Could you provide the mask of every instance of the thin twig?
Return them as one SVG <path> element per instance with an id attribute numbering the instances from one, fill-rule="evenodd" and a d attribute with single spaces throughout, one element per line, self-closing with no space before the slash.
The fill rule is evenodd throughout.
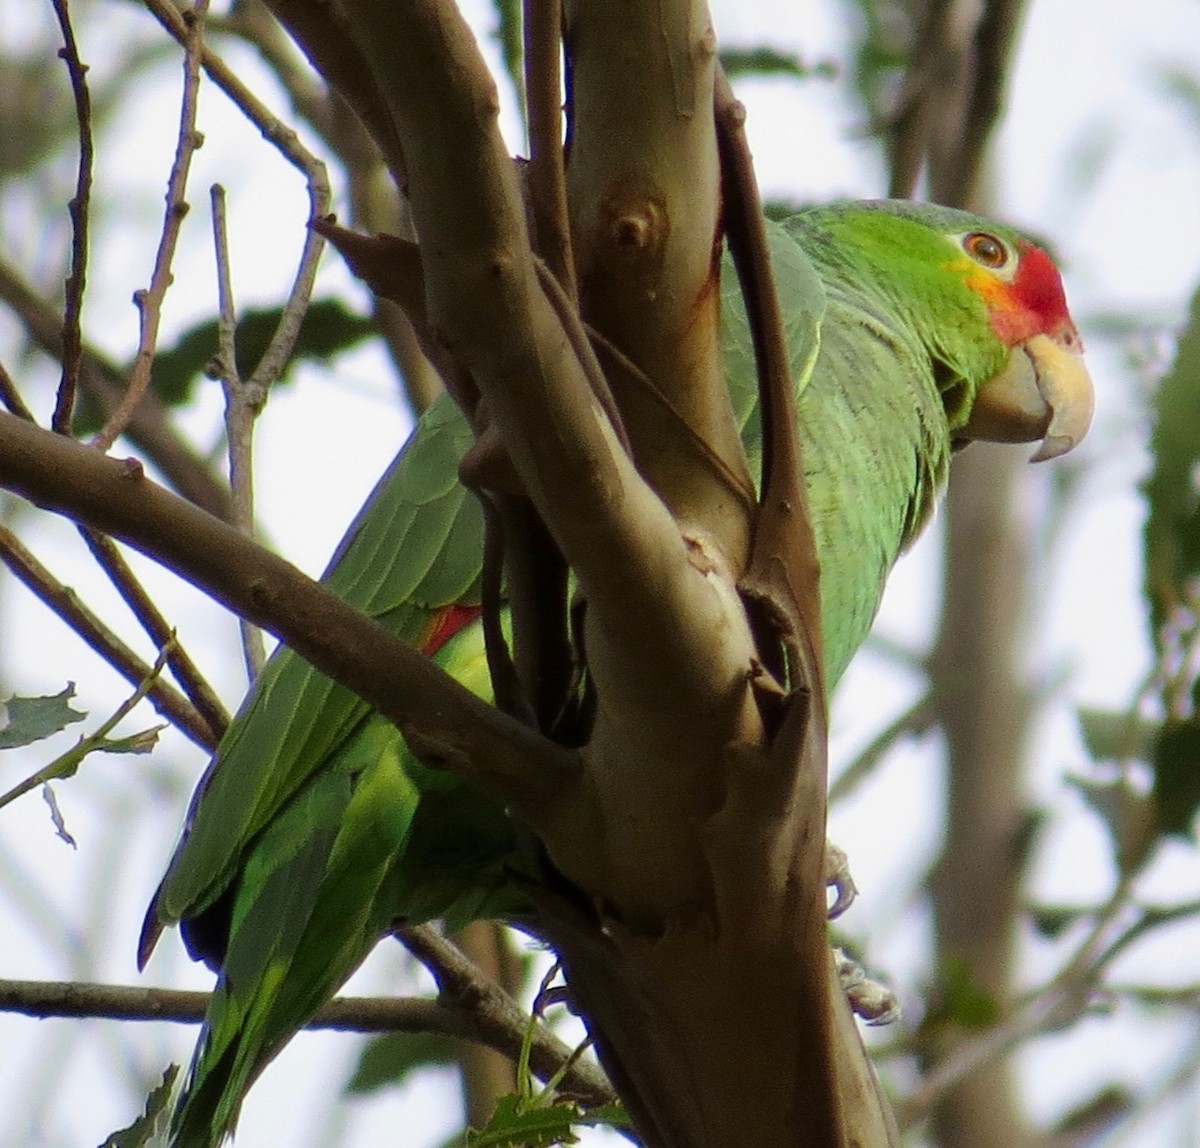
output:
<path id="1" fill-rule="evenodd" d="M 166 406 L 157 395 L 149 392 L 135 411 L 125 434 L 164 475 L 173 487 L 195 504 L 227 522 L 231 514 L 229 491 L 189 443 L 185 442 L 170 422 Z M 0 298 L 18 317 L 30 339 L 55 361 L 62 362 L 64 334 L 61 315 L 9 264 L 0 257 Z M 85 342 L 82 351 L 78 381 L 83 392 L 95 400 L 105 414 L 116 410 L 128 387 L 128 373 Z"/>
<path id="2" fill-rule="evenodd" d="M 156 647 L 168 650 L 168 664 L 174 677 L 211 730 L 221 734 L 229 723 L 229 716 L 222 703 L 199 669 L 179 643 L 174 640 L 174 631 L 144 588 L 114 542 L 104 534 L 81 525 L 80 533 L 93 556 Z"/>
<path id="3" fill-rule="evenodd" d="M 464 1001 L 450 1003 L 419 998 L 337 997 L 317 1011 L 305 1029 L 366 1033 L 405 1032 L 430 1032 L 475 1041 L 517 1060 L 529 1018 L 514 1004 L 515 1015 L 502 1016 L 490 1007 L 491 999 L 480 999 L 478 1011 Z M 209 993 L 78 982 L 55 982 L 0 980 L 0 1011 L 40 1018 L 78 1017 L 194 1024 L 203 1021 L 212 998 Z M 575 1062 L 560 1083 L 561 1090 L 573 1094 L 590 1107 L 611 1103 L 617 1098 L 600 1070 L 590 1062 Z M 549 1080 L 572 1060 L 573 1050 L 539 1024 L 534 1040 L 531 1068 L 541 1080 Z"/>
<path id="4" fill-rule="evenodd" d="M 134 301 L 139 313 L 139 342 L 126 393 L 119 405 L 93 440 L 93 446 L 107 451 L 128 425 L 136 408 L 149 387 L 163 300 L 172 280 L 171 267 L 182 221 L 188 210 L 186 187 L 192 156 L 203 141 L 195 126 L 199 83 L 199 62 L 203 33 L 203 20 L 209 0 L 197 0 L 194 9 L 183 19 L 189 28 L 185 42 L 184 80 L 177 145 L 168 180 L 164 218 L 149 287 L 135 292 Z"/>
<path id="5" fill-rule="evenodd" d="M 97 653 L 131 684 L 136 685 L 150 675 L 151 667 L 102 622 L 78 597 L 75 591 L 59 582 L 7 528 L 0 526 L 0 561 Z M 165 681 L 156 679 L 149 693 L 149 699 L 157 711 L 197 744 L 210 751 L 214 748 L 227 719 L 214 726 L 181 694 Z"/>
<path id="6" fill-rule="evenodd" d="M 34 1017 L 94 1017 L 133 1021 L 163 1021 L 179 1023 L 201 1023 L 212 997 L 206 992 L 134 987 L 80 982 L 53 982 L 0 980 L 0 1011 L 18 1013 Z M 307 1028 L 360 1032 L 410 1031 L 435 1032 L 471 1039 L 475 1030 L 466 1015 L 429 1000 L 413 998 L 356 998 L 338 997 L 317 1011 Z"/>
<path id="7" fill-rule="evenodd" d="M 82 304 L 86 281 L 90 198 L 93 162 L 92 113 L 90 94 L 86 81 L 87 68 L 80 59 L 68 8 L 68 0 L 53 0 L 53 6 L 61 29 L 64 45 L 59 55 L 66 61 L 74 99 L 79 139 L 79 154 L 76 191 L 68 206 L 72 225 L 71 269 L 65 284 L 66 294 L 63 316 L 63 345 L 62 370 L 51 426 L 57 433 L 69 434 L 79 373 L 82 340 L 81 329 Z"/>
<path id="8" fill-rule="evenodd" d="M 1087 1006 L 1109 946 L 1108 937 L 1127 904 L 1132 887 L 1132 874 L 1122 878 L 1106 903 L 1097 913 L 1092 927 L 1073 955 L 1049 982 L 1017 1003 L 1005 1019 L 982 1034 L 973 1036 L 947 1051 L 923 1077 L 920 1086 L 897 1106 L 896 1115 L 901 1127 L 910 1127 L 920 1120 L 956 1086 L 1034 1035 L 1064 1027 L 1076 1018 Z"/>
<path id="9" fill-rule="evenodd" d="M 222 388 L 225 398 L 225 424 L 234 516 L 232 525 L 251 538 L 254 532 L 254 503 L 252 449 L 254 424 L 266 401 L 266 389 L 253 379 L 245 382 L 241 379 L 236 356 L 236 322 L 226 224 L 224 188 L 215 183 L 211 189 L 211 209 L 216 260 L 219 304 L 218 333 L 218 358 Z M 245 664 L 250 682 L 255 680 L 265 661 L 265 648 L 261 631 L 243 618 L 238 618 Z"/>
<path id="10" fill-rule="evenodd" d="M 338 123 L 335 106 L 336 98 L 314 69 L 303 58 L 266 4 L 234 4 L 228 14 L 211 14 L 207 22 L 208 40 L 212 40 L 221 33 L 234 36 L 253 47 L 286 93 L 294 112 L 313 128 L 327 147 L 340 157 L 345 158 L 343 147 L 345 142 L 344 125 Z M 366 139 L 366 133 L 360 128 L 358 134 Z"/>
<path id="11" fill-rule="evenodd" d="M 527 1014 L 508 993 L 486 976 L 450 941 L 430 925 L 397 928 L 395 936 L 433 975 L 439 990 L 438 1002 L 453 1011 L 469 1011 L 478 1027 L 478 1038 L 494 1047 L 502 1047 L 495 1041 L 505 1034 L 520 1033 L 520 1040 L 524 1041 L 530 1021 Z M 533 1072 L 542 1080 L 548 1080 L 572 1059 L 572 1050 L 539 1022 L 535 1026 L 530 1044 L 529 1064 Z M 615 1101 L 615 1094 L 600 1069 L 588 1061 L 576 1061 L 563 1078 L 560 1086 L 590 1106 Z M 520 1042 L 501 1049 L 516 1059 L 520 1049 Z"/>
<path id="12" fill-rule="evenodd" d="M 881 730 L 831 784 L 829 792 L 829 800 L 831 804 L 848 796 L 875 767 L 891 746 L 903 735 L 919 736 L 927 731 L 933 725 L 935 717 L 934 703 L 930 693 L 925 693 L 911 706 Z"/>
<path id="13" fill-rule="evenodd" d="M 199 61 L 206 74 L 234 103 L 242 113 L 280 153 L 288 162 L 304 175 L 310 200 L 310 219 L 328 215 L 331 196 L 325 165 L 302 145 L 296 133 L 260 102 L 222 60 L 203 45 L 198 45 Z M 275 332 L 260 362 L 252 373 L 252 381 L 266 388 L 279 377 L 291 356 L 308 303 L 324 241 L 314 230 L 307 229 L 296 274 Z M 146 6 L 174 38 L 186 47 L 190 38 L 188 24 L 167 0 L 145 0 Z"/>
<path id="14" fill-rule="evenodd" d="M 0 402 L 12 413 L 30 422 L 36 421 L 31 411 L 24 401 L 12 377 L 4 366 L 0 363 Z"/>
<path id="15" fill-rule="evenodd" d="M 79 738 L 75 745 L 59 755 L 46 765 L 0 795 L 0 808 L 4 807 L 38 786 L 42 785 L 55 824 L 60 833 L 71 845 L 75 844 L 66 831 L 49 782 L 73 777 L 87 756 L 106 749 L 110 744 L 109 735 L 148 695 L 166 663 L 167 649 L 163 649 L 146 679 L 139 683 L 132 694 L 92 732 Z M 155 726 L 128 739 L 146 750 L 154 745 L 163 726 Z"/>

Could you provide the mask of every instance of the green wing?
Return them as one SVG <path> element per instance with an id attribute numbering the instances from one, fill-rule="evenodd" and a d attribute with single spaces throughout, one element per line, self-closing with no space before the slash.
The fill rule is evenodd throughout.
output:
<path id="1" fill-rule="evenodd" d="M 266 667 L 234 719 L 194 797 L 185 834 L 151 908 L 154 920 L 168 924 L 202 911 L 224 892 L 240 867 L 246 848 L 298 790 L 371 722 L 371 709 L 350 691 L 318 673 L 290 650 L 282 646 Z M 451 400 L 443 397 L 431 407 L 410 441 L 380 481 L 347 534 L 322 581 L 347 602 L 374 617 L 399 636 L 417 645 L 431 619 L 446 605 L 477 603 L 481 517 L 476 500 L 457 482 L 457 463 L 472 440 L 469 429 Z"/>

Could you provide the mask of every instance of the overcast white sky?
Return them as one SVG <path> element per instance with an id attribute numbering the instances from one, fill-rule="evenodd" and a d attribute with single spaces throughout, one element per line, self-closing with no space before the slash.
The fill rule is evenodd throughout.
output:
<path id="1" fill-rule="evenodd" d="M 1191 0 L 1098 4 L 1083 0 L 1031 0 L 994 172 L 1004 214 L 1051 237 L 1065 260 L 1073 310 L 1083 323 L 1098 394 L 1096 429 L 1081 453 L 1090 465 L 1065 548 L 1041 580 L 1038 672 L 1065 674 L 1064 698 L 1093 705 L 1123 706 L 1148 665 L 1137 595 L 1140 512 L 1133 486 L 1147 468 L 1137 403 L 1119 349 L 1086 328 L 1089 315 L 1116 312 L 1175 320 L 1200 274 L 1200 127 L 1165 96 L 1158 74 L 1162 64 L 1183 65 L 1200 78 L 1200 6 Z M 61 845 L 36 797 L 0 812 L 0 976 L 52 979 L 78 976 L 137 984 L 132 954 L 142 911 L 170 849 L 199 757 L 171 735 L 151 763 L 129 758 L 87 763 L 85 777 L 58 788 L 79 851 Z M 276 544 L 309 571 L 316 572 L 405 432 L 377 349 L 344 358 L 334 384 L 305 371 L 299 384 L 275 395 L 259 433 L 259 510 Z M 30 1020 L 0 1015 L 0 1143 L 92 1145 L 135 1115 L 132 1080 L 153 1075 L 171 1058 L 187 1060 L 192 1029 Z M 275 301 L 288 281 L 308 207 L 300 182 L 231 111 L 214 88 L 201 95 L 202 148 L 192 179 L 190 216 L 165 317 L 165 338 L 215 308 L 206 214 L 207 186 L 217 180 L 229 189 L 235 285 L 240 305 Z M 896 914 L 934 846 L 940 817 L 936 756 L 926 744 L 900 754 L 833 817 L 833 834 L 850 852 L 863 900 L 845 924 L 871 938 L 871 951 L 911 993 L 923 968 L 922 921 Z M 88 325 L 92 339 L 124 359 L 135 345 L 136 319 L 128 297 L 147 278 L 178 114 L 175 59 L 158 69 L 157 93 L 120 113 L 119 142 L 101 149 L 98 179 L 108 255 L 92 263 Z M 452 1083 L 430 1076 L 404 1094 L 346 1105 L 326 1124 L 327 1073 L 343 1080 L 356 1048 L 349 1038 L 305 1034 L 265 1077 L 246 1106 L 238 1148 L 326 1144 L 343 1118 L 354 1133 L 345 1143 L 433 1144 L 457 1126 Z M 770 81 L 744 85 L 751 137 L 766 194 L 808 199 L 881 194 L 884 174 L 853 109 L 835 83 Z M 1140 1084 L 1187 1034 L 1131 1018 L 1084 1024 L 1072 1035 L 1040 1042 L 1024 1059 L 1030 1102 L 1040 1117 L 1060 1112 L 1106 1078 Z M 1033 792 L 1059 809 L 1042 850 L 1035 889 L 1046 898 L 1100 897 L 1111 879 L 1103 840 L 1076 798 L 1064 794 L 1063 771 L 1082 764 L 1066 708 L 1047 718 L 1053 750 L 1032 773 Z M 70 666 L 86 709 L 100 715 L 123 691 L 18 589 L 3 585 L 3 640 L 10 687 L 20 693 L 57 692 Z M 845 55 L 844 1 L 716 3 L 717 32 L 727 43 L 771 40 L 812 60 Z M 234 628 L 171 578 L 149 574 L 189 648 L 232 701 L 240 689 Z M 933 537 L 897 569 L 880 624 L 884 634 L 919 642 L 933 624 L 937 545 Z M 852 673 L 835 712 L 841 758 L 863 739 L 859 714 L 890 715 L 914 689 L 869 654 Z M 1153 1148 L 1200 1143 L 1194 1092 L 1129 1141 Z M 82 45 L 83 56 L 101 73 L 126 29 L 148 21 L 134 6 L 110 5 Z M 1133 958 L 1124 974 L 1193 980 L 1200 937 Z M 1154 896 L 1200 895 L 1196 855 L 1181 848 L 1169 851 L 1146 886 Z M 206 985 L 170 936 L 153 960 L 144 984 Z M 0 224 L 12 255 L 39 266 L 56 245 L 12 222 L 22 217 L 18 195 Z M 370 964 L 354 987 L 367 991 L 402 984 L 400 955 L 389 951 Z M 35 536 L 47 560 L 78 549 L 69 527 L 47 522 Z M 188 421 L 216 443 L 220 401 L 212 395 Z M 117 841 L 104 829 L 109 817 L 128 807 L 147 812 Z M 40 762 L 16 754 L 0 763 L 0 784 L 9 785 Z M 320 274 L 324 292 L 342 290 L 348 278 L 331 255 Z M 1029 513 L 1044 505 L 1044 477 L 1030 473 Z M 0 353 L 11 368 L 12 327 L 0 316 Z M 334 467 L 315 467 L 331 440 L 346 444 Z M 160 787 L 158 808 L 144 810 L 147 775 Z M 1046 971 L 1053 952 L 1029 955 L 1030 976 Z M 1089 156 L 1095 171 L 1086 182 L 1074 174 Z M 230 58 L 255 76 L 248 52 Z M 58 938 L 58 918 L 81 935 Z"/>

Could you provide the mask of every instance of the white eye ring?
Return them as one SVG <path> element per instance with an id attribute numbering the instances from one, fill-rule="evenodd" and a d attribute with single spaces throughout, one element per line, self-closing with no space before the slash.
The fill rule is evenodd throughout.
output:
<path id="1" fill-rule="evenodd" d="M 1015 252 L 1009 244 L 993 233 L 985 231 L 973 231 L 955 237 L 960 248 L 974 262 L 1002 278 L 1009 278 L 1015 269 L 1016 261 Z"/>

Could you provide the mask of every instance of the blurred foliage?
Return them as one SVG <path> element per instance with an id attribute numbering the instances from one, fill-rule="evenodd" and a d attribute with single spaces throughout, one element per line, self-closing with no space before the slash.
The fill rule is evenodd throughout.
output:
<path id="1" fill-rule="evenodd" d="M 1144 487 L 1148 511 L 1144 535 L 1145 591 L 1150 610 L 1151 639 L 1161 651 L 1168 638 L 1166 627 L 1195 627 L 1195 580 L 1200 571 L 1200 490 L 1197 486 L 1197 469 L 1200 464 L 1200 291 L 1192 300 L 1189 322 L 1179 341 L 1174 364 L 1160 384 L 1153 403 L 1154 423 L 1151 438 L 1153 469 Z"/>
<path id="2" fill-rule="evenodd" d="M 876 130 L 889 121 L 895 113 L 898 98 L 909 56 L 913 32 L 910 5 L 901 0 L 852 0 L 848 7 L 852 7 L 858 17 L 860 25 L 849 74 L 853 89 L 866 114 L 869 123 Z"/>
<path id="3" fill-rule="evenodd" d="M 1144 486 L 1148 510 L 1143 537 L 1146 596 L 1152 639 L 1159 656 L 1164 724 L 1154 740 L 1150 756 L 1153 772 L 1153 799 L 1160 831 L 1176 835 L 1189 833 L 1200 805 L 1200 680 L 1197 676 L 1196 651 L 1200 644 L 1200 424 L 1200 290 L 1192 299 L 1188 322 L 1179 340 L 1173 365 L 1161 381 L 1153 400 L 1152 471 Z"/>
<path id="4" fill-rule="evenodd" d="M 1153 797 L 1158 825 L 1162 833 L 1181 836 L 1192 834 L 1197 811 L 1200 807 L 1200 719 L 1194 714 L 1182 722 L 1165 724 L 1155 743 L 1153 761 L 1154 770 Z"/>
<path id="5" fill-rule="evenodd" d="M 396 1032 L 373 1038 L 366 1044 L 346 1089 L 348 1094 L 369 1094 L 377 1092 L 386 1087 L 398 1086 L 418 1070 L 457 1064 L 455 1042 L 452 1038 L 436 1033 L 418 1033 Z"/>
<path id="6" fill-rule="evenodd" d="M 780 51 L 767 45 L 759 45 L 747 48 L 727 48 L 719 51 L 719 59 L 729 79 L 751 76 L 761 77 L 780 76 L 796 79 L 818 78 L 823 79 L 835 79 L 839 73 L 836 61 L 822 60 L 814 64 L 805 63 L 799 55 Z"/>
<path id="7" fill-rule="evenodd" d="M 202 375 L 214 377 L 212 366 L 218 347 L 218 320 L 215 318 L 188 328 L 170 348 L 156 352 L 151 383 L 155 392 L 169 406 L 179 406 L 192 400 L 197 379 Z M 305 314 L 293 356 L 280 382 L 287 381 L 291 370 L 302 361 L 324 363 L 375 333 L 373 321 L 352 311 L 339 299 L 324 299 L 313 302 Z M 247 379 L 266 351 L 281 319 L 282 307 L 245 310 L 238 319 L 235 338 L 238 374 Z"/>
<path id="8" fill-rule="evenodd" d="M 950 1024 L 956 1028 L 982 1030 L 994 1024 L 1000 1019 L 1000 1010 L 995 997 L 979 986 L 970 967 L 960 957 L 950 957 L 942 961 L 936 982 L 928 989 L 926 1012 L 920 1027 L 924 1035 Z"/>
<path id="9" fill-rule="evenodd" d="M 1161 63 L 1156 70 L 1159 82 L 1163 90 L 1189 118 L 1194 133 L 1200 137 L 1200 79 L 1184 66 L 1170 63 Z"/>

